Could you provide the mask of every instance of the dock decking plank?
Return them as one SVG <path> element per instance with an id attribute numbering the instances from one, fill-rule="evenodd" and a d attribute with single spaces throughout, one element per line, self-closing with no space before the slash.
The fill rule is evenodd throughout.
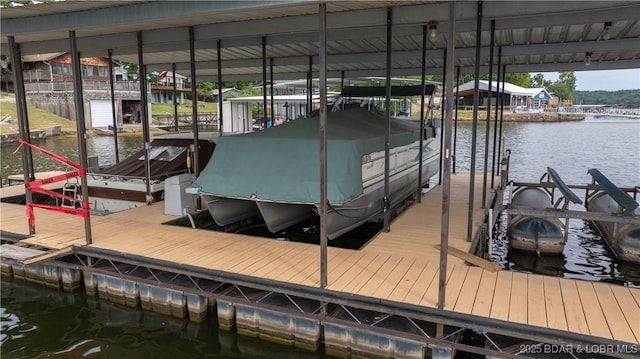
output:
<path id="1" fill-rule="evenodd" d="M 544 291 L 547 320 L 547 325 L 552 328 L 563 330 L 567 330 L 567 323 L 562 294 L 560 287 L 559 278 L 543 276 Z"/>
<path id="2" fill-rule="evenodd" d="M 586 319 L 589 326 L 589 331 L 591 335 L 612 339 L 612 334 L 608 326 L 593 286 L 591 282 L 575 281 L 582 305 L 588 315 L 586 315 Z"/>
<path id="3" fill-rule="evenodd" d="M 377 275 L 384 275 L 378 273 L 379 269 L 389 261 L 391 260 L 391 255 L 385 255 L 379 254 L 373 262 L 371 262 L 365 267 L 361 270 L 359 274 L 354 277 L 343 289 L 343 291 L 353 293 L 359 293 L 362 288 Z"/>
<path id="4" fill-rule="evenodd" d="M 438 303 L 439 293 L 439 287 L 440 279 L 439 281 L 440 271 L 440 266 L 438 265 L 433 275 L 434 276 L 425 292 L 422 297 L 419 304 L 424 306 L 437 307 Z M 452 264 L 447 266 L 447 282 L 449 277 L 455 268 L 455 266 L 460 264 Z"/>
<path id="5" fill-rule="evenodd" d="M 423 298 L 435 282 L 435 287 L 437 291 L 439 267 L 438 263 L 432 262 L 431 261 L 426 263 L 415 283 L 404 299 L 405 302 L 418 305 L 422 303 Z M 436 302 L 432 302 L 428 304 L 433 307 L 438 303 Z"/>
<path id="6" fill-rule="evenodd" d="M 471 313 L 475 299 L 482 275 L 484 270 L 478 267 L 473 266 L 469 267 L 462 289 L 455 304 L 454 309 L 455 311 L 465 313 Z"/>
<path id="7" fill-rule="evenodd" d="M 494 296 L 495 290 L 495 285 L 497 278 L 497 272 L 492 272 L 485 270 L 482 274 L 479 287 L 473 307 L 472 314 L 487 317 L 489 317 Z"/>
<path id="8" fill-rule="evenodd" d="M 344 288 L 349 285 L 349 283 L 359 276 L 362 272 L 369 264 L 374 262 L 380 255 L 375 253 L 363 253 L 363 255 L 358 257 L 356 262 L 341 276 L 334 283 L 330 285 L 330 289 L 341 291 L 345 291 Z"/>
<path id="9" fill-rule="evenodd" d="M 618 304 L 622 309 L 627 322 L 635 336 L 636 342 L 640 342 L 640 306 L 633 297 L 632 291 L 636 291 L 640 292 L 640 289 L 617 286 L 611 286 L 610 288 L 614 295 Z"/>
<path id="10" fill-rule="evenodd" d="M 511 292 L 513 277 L 513 273 L 509 271 L 497 271 L 497 277 L 494 298 L 491 307 L 490 316 L 493 318 L 503 320 L 508 320 L 509 316 Z"/>
<path id="11" fill-rule="evenodd" d="M 361 295 L 368 296 L 372 296 L 377 290 L 386 285 L 387 279 L 400 262 L 403 257 L 395 256 L 390 256 L 387 260 L 374 274 L 362 287 L 358 292 Z"/>
<path id="12" fill-rule="evenodd" d="M 419 260 L 415 260 L 410 267 L 405 273 L 396 286 L 392 292 L 387 295 L 387 299 L 398 302 L 402 302 L 406 298 L 408 294 L 416 283 L 422 272 L 428 263 Z"/>
<path id="13" fill-rule="evenodd" d="M 452 310 L 455 306 L 456 302 L 459 297 L 461 289 L 467 275 L 469 267 L 463 264 L 456 264 L 453 271 L 448 275 L 447 283 L 445 293 L 445 301 L 444 310 Z"/>
<path id="14" fill-rule="evenodd" d="M 382 298 L 387 298 L 387 300 L 393 291 L 397 288 L 401 281 L 417 259 L 413 258 L 401 258 L 398 264 L 383 283 L 374 292 L 371 296 Z"/>
<path id="15" fill-rule="evenodd" d="M 528 299 L 527 312 L 528 324 L 543 327 L 547 327 L 547 318 L 544 287 L 543 276 L 539 275 L 531 275 L 528 277 L 527 286 Z"/>
<path id="16" fill-rule="evenodd" d="M 567 280 L 561 282 L 560 288 L 562 293 L 562 298 L 565 310 L 565 313 L 567 321 L 568 330 L 580 333 L 589 333 L 589 327 L 585 315 L 585 308 L 583 308 L 578 292 L 575 281 L 573 280 Z"/>
<path id="17" fill-rule="evenodd" d="M 635 342 L 637 341 L 623 313 L 624 309 L 620 307 L 610 287 L 601 283 L 593 283 L 593 286 L 607 323 L 611 332 L 616 334 L 617 339 L 628 342 Z M 640 321 L 636 321 L 633 325 L 640 326 Z"/>
<path id="18" fill-rule="evenodd" d="M 337 265 L 331 267 L 331 269 L 327 274 L 327 279 L 329 287 L 335 288 L 335 284 L 342 278 L 349 269 L 355 265 L 358 260 L 365 253 L 361 252 L 356 252 L 352 254 L 351 253 L 347 254 L 347 252 L 339 251 L 335 256 L 338 261 Z"/>

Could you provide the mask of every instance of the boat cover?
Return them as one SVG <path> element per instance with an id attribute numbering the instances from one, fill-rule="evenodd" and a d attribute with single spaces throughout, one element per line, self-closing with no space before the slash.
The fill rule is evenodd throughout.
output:
<path id="1" fill-rule="evenodd" d="M 190 146 L 194 144 L 194 140 L 185 138 L 157 138 L 151 141 L 150 158 L 150 178 L 153 180 L 163 180 L 171 176 L 181 173 L 185 173 L 187 170 L 186 158 L 188 154 Z M 122 176 L 131 177 L 145 177 L 145 150 L 143 149 L 135 153 L 126 159 L 112 166 L 93 172 L 97 174 Z M 215 147 L 215 142 L 200 139 L 199 142 L 200 152 L 198 153 L 200 166 L 199 168 L 204 168 L 211 157 Z"/>
<path id="2" fill-rule="evenodd" d="M 317 204 L 320 198 L 319 173 L 319 117 L 303 118 L 261 131 L 237 135 L 220 137 L 212 159 L 194 183 L 204 193 L 225 197 L 263 200 L 279 202 Z M 329 202 L 333 204 L 345 203 L 363 194 L 361 166 L 363 155 L 385 150 L 386 117 L 361 109 L 353 109 L 327 113 L 327 193 Z M 390 147 L 395 147 L 419 141 L 419 120 L 391 119 Z"/>

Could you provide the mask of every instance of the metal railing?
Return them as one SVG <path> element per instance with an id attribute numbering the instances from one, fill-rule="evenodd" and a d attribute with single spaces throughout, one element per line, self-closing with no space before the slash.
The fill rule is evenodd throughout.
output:
<path id="1" fill-rule="evenodd" d="M 28 93 L 38 93 L 42 92 L 46 93 L 57 92 L 73 92 L 73 82 L 69 81 L 64 81 L 62 82 L 39 82 L 25 83 L 25 91 Z M 83 80 L 83 91 L 110 91 L 110 86 L 108 81 Z M 138 82 L 133 82 L 123 81 L 114 83 L 114 91 L 120 91 L 139 92 L 140 87 Z"/>

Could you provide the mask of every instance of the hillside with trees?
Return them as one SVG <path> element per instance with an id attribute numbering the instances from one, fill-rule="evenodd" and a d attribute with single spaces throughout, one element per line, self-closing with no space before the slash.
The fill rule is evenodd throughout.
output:
<path id="1" fill-rule="evenodd" d="M 573 95 L 573 101 L 575 105 L 615 105 L 623 107 L 640 107 L 640 89 L 634 90 L 603 91 L 602 90 L 594 91 L 575 91 Z"/>

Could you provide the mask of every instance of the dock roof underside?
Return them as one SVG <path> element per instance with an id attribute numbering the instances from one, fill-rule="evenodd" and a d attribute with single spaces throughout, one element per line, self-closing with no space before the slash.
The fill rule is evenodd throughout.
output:
<path id="1" fill-rule="evenodd" d="M 105 56 L 111 48 L 115 59 L 137 63 L 137 31 L 142 33 L 144 61 L 150 71 L 170 70 L 174 62 L 178 73 L 188 74 L 190 70 L 189 31 L 193 26 L 197 81 L 213 81 L 217 79 L 217 43 L 220 39 L 223 81 L 262 80 L 262 40 L 266 41 L 266 56 L 273 59 L 273 79 L 278 80 L 307 78 L 310 60 L 317 78 L 318 55 L 319 1 L 254 1 L 68 1 L 4 8 L 0 12 L 2 54 L 9 55 L 8 36 L 13 36 L 23 55 L 69 51 L 69 31 L 75 30 L 81 57 Z M 497 63 L 497 46 L 502 46 L 502 61 L 508 72 L 574 71 L 637 68 L 640 55 L 640 3 L 634 1 L 485 1 L 482 8 L 481 73 L 488 73 L 491 20 L 495 20 L 495 39 L 494 64 Z M 392 8 L 393 30 L 393 76 L 421 75 L 423 28 L 428 24 L 437 27 L 437 34 L 427 39 L 426 62 L 427 74 L 442 74 L 444 63 L 444 50 L 447 46 L 448 4 L 444 1 L 327 1 L 327 77 L 350 78 L 368 76 L 385 76 L 387 9 Z M 461 66 L 461 73 L 472 73 L 475 57 L 477 2 L 457 2 L 456 9 L 455 64 Z M 591 53 L 591 66 L 585 66 L 584 60 L 587 53 Z"/>

